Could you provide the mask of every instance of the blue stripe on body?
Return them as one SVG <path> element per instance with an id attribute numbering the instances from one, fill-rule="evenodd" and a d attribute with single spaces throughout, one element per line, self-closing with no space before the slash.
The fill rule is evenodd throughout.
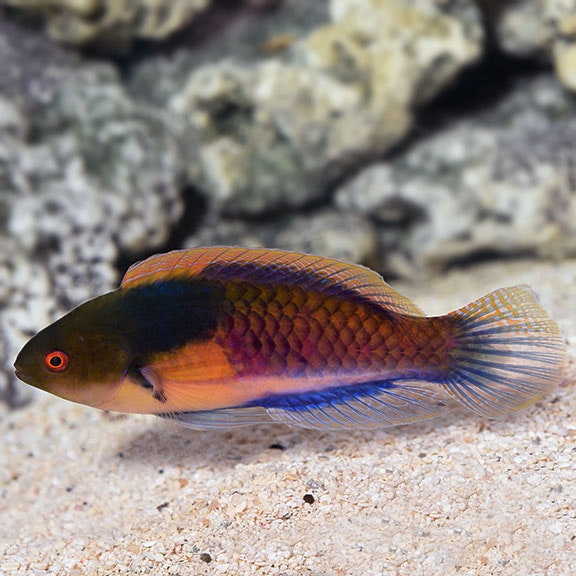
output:
<path id="1" fill-rule="evenodd" d="M 342 386 L 336 386 L 320 390 L 306 392 L 286 394 L 278 394 L 260 398 L 247 403 L 242 407 L 251 407 L 256 406 L 266 408 L 275 408 L 296 411 L 304 410 L 311 407 L 322 408 L 344 403 L 348 402 L 353 398 L 373 398 L 382 392 L 387 389 L 398 388 L 393 382 L 387 381 L 376 381 L 359 384 Z"/>

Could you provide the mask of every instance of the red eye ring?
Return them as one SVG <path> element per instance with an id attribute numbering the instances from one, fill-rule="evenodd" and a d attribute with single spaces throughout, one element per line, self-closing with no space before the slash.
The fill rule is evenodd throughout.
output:
<path id="1" fill-rule="evenodd" d="M 45 355 L 44 360 L 45 367 L 52 372 L 62 372 L 68 367 L 69 363 L 69 359 L 68 355 L 64 352 L 59 350 L 55 350 L 50 352 Z"/>

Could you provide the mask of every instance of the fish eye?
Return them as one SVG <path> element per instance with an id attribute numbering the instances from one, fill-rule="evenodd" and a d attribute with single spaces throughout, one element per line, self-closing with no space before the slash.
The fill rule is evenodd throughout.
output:
<path id="1" fill-rule="evenodd" d="M 44 358 L 44 364 L 47 369 L 52 372 L 59 372 L 63 371 L 67 368 L 69 363 L 69 359 L 68 355 L 64 352 L 59 350 L 55 350 L 46 354 Z"/>

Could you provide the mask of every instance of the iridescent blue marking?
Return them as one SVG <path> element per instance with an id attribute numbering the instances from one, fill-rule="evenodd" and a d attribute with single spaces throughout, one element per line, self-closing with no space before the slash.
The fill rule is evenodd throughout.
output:
<path id="1" fill-rule="evenodd" d="M 285 409 L 291 411 L 299 411 L 310 407 L 323 408 L 345 403 L 352 397 L 357 398 L 373 398 L 387 389 L 397 388 L 397 386 L 391 382 L 385 381 L 378 381 L 352 385 L 332 387 L 317 391 L 302 392 L 293 394 L 280 394 L 263 397 L 252 401 L 242 407 L 256 407 Z"/>

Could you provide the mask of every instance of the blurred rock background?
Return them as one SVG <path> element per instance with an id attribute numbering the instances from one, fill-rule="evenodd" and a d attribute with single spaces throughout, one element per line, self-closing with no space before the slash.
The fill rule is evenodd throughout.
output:
<path id="1" fill-rule="evenodd" d="M 576 255 L 576 0 L 0 0 L 0 389 L 12 404 L 22 400 L 24 391 L 13 388 L 12 363 L 17 350 L 30 335 L 78 303 L 113 288 L 128 264 L 157 251 L 208 244 L 264 245 L 313 252 L 368 264 L 389 277 L 422 278 L 477 259 L 527 256 L 557 259 Z"/>

